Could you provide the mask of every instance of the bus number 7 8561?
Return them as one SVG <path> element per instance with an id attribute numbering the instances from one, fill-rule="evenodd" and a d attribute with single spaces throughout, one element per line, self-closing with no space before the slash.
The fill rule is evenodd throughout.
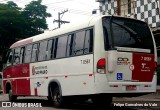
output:
<path id="1" fill-rule="evenodd" d="M 90 63 L 90 59 L 83 59 L 85 60 L 81 60 L 81 64 L 89 64 Z"/>

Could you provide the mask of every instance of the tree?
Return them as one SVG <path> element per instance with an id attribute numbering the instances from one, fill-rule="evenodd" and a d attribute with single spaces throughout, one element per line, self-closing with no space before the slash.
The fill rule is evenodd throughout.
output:
<path id="1" fill-rule="evenodd" d="M 0 34 L 1 46 L 7 46 L 15 41 L 15 39 L 20 38 L 23 36 L 23 29 L 25 20 L 24 19 L 17 7 L 15 3 L 14 6 L 12 6 L 9 4 L 0 4 L 0 31 L 1 29 Z M 4 45 L 1 44 L 4 43 Z"/>
<path id="2" fill-rule="evenodd" d="M 48 25 L 46 23 L 46 19 L 47 17 L 51 17 L 51 14 L 46 12 L 46 8 L 48 8 L 44 5 L 41 5 L 42 0 L 37 0 L 39 1 L 33 1 L 29 4 L 23 9 L 18 7 L 17 4 L 12 1 L 8 1 L 7 4 L 4 4 L 0 3 L 0 54 L 1 56 L 4 50 L 9 48 L 14 42 L 31 36 L 39 34 L 44 32 L 45 29 L 48 29 Z M 0 64 L 1 66 L 1 61 Z"/>
<path id="3" fill-rule="evenodd" d="M 39 1 L 32 1 L 30 4 L 26 5 L 26 6 L 22 12 L 22 14 L 24 17 L 27 23 L 27 27 L 25 31 L 26 31 L 27 35 L 27 36 L 31 36 L 39 34 L 44 32 L 44 30 L 48 29 L 48 24 L 47 26 L 46 19 L 47 17 L 51 17 L 51 14 L 46 12 L 47 7 L 46 6 L 41 4 L 42 0 L 37 0 Z"/>
<path id="4" fill-rule="evenodd" d="M 23 37 L 23 29 L 25 20 L 24 19 L 19 10 L 18 6 L 13 2 L 8 2 L 8 4 L 0 4 L 0 57 L 5 51 L 5 50 L 9 48 L 12 43 Z M 0 71 L 2 68 L 2 63 L 0 60 Z"/>
<path id="5" fill-rule="evenodd" d="M 8 1 L 7 4 L 8 8 L 19 10 L 22 8 L 19 8 L 17 4 L 12 1 Z"/>
<path id="6" fill-rule="evenodd" d="M 39 1 L 33 1 L 29 4 L 23 9 L 18 7 L 18 5 L 12 1 L 8 1 L 7 4 L 0 4 L 0 43 L 1 41 L 0 47 L 0 53 L 1 55 L 1 50 L 3 50 L 1 47 L 4 47 L 9 48 L 10 45 L 14 42 L 18 40 L 22 39 L 35 35 L 39 34 L 44 32 L 45 29 L 48 29 L 48 25 L 46 23 L 46 18 L 51 16 L 51 14 L 46 12 L 46 8 L 48 8 L 44 5 L 41 5 L 42 0 L 37 0 Z"/>

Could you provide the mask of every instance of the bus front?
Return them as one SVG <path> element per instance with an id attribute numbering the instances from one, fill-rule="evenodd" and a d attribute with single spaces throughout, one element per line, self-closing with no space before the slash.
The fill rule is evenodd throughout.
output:
<path id="1" fill-rule="evenodd" d="M 152 33 L 147 23 L 138 20 L 127 18 L 111 16 L 106 16 L 102 18 L 103 33 L 104 37 L 105 58 L 101 59 L 100 66 L 97 66 L 97 70 L 101 72 L 102 72 L 103 66 L 104 63 L 105 69 L 104 73 L 106 74 L 106 76 L 108 84 L 108 92 L 113 93 L 134 93 L 131 95 L 135 95 L 135 93 L 151 93 L 156 91 L 157 75 L 156 76 L 157 59 L 157 55 L 154 38 Z M 126 95 L 128 94 L 124 94 L 122 95 Z M 98 62 L 97 65 L 99 65 Z"/>

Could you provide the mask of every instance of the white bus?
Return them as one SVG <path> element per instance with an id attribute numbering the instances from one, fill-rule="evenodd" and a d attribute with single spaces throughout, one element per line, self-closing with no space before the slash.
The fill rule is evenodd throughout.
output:
<path id="1" fill-rule="evenodd" d="M 144 22 L 134 19 L 115 16 L 98 16 L 100 17 L 95 17 L 90 20 L 73 25 L 68 25 L 66 27 L 32 37 L 14 43 L 10 48 L 6 57 L 6 61 L 3 73 L 3 81 L 4 93 L 9 94 L 9 100 L 12 101 L 16 100 L 18 96 L 46 96 L 52 102 L 55 107 L 59 107 L 74 100 L 84 100 L 91 99 L 97 105 L 110 105 L 112 102 L 112 97 L 131 97 L 156 92 L 157 75 L 155 70 L 157 66 L 157 54 L 153 35 L 148 25 Z"/>

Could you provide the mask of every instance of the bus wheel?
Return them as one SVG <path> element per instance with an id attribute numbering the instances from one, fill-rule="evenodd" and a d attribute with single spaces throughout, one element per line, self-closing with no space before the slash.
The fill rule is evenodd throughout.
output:
<path id="1" fill-rule="evenodd" d="M 8 93 L 9 99 L 9 101 L 12 102 L 17 100 L 17 96 L 15 94 L 14 96 L 12 90 L 9 90 L 9 95 Z"/>
<path id="2" fill-rule="evenodd" d="M 63 98 L 61 92 L 57 86 L 52 92 L 52 99 L 54 107 L 60 108 L 63 104 Z"/>
<path id="3" fill-rule="evenodd" d="M 92 101 L 96 107 L 107 107 L 111 106 L 112 101 L 112 97 L 111 96 L 103 95 L 96 95 L 92 97 Z"/>

